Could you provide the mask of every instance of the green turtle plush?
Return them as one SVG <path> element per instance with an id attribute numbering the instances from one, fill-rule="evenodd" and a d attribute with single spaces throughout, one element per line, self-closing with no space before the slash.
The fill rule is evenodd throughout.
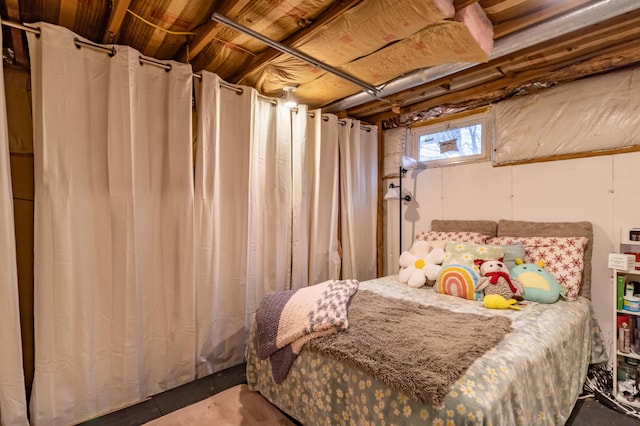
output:
<path id="1" fill-rule="evenodd" d="M 541 260 L 535 263 L 523 263 L 522 259 L 516 259 L 516 266 L 509 271 L 511 277 L 520 281 L 525 289 L 523 296 L 524 300 L 534 301 L 541 303 L 555 303 L 561 295 L 563 296 L 566 291 L 558 282 L 556 278 L 544 268 L 544 261 Z"/>

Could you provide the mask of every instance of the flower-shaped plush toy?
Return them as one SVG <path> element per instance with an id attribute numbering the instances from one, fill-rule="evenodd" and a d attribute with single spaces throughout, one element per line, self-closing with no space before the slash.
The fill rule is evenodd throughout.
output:
<path id="1" fill-rule="evenodd" d="M 416 240 L 413 244 L 410 250 L 402 253 L 400 257 L 399 262 L 401 268 L 399 274 L 399 282 L 406 283 L 411 287 L 416 288 L 423 286 L 428 280 L 434 281 L 442 268 L 441 264 L 446 254 L 442 248 L 434 248 L 427 241 Z"/>

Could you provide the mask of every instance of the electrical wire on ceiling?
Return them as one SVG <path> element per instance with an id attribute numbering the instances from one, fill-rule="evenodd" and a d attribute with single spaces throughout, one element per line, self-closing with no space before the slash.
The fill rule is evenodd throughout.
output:
<path id="1" fill-rule="evenodd" d="M 167 33 L 173 35 L 196 35 L 196 33 L 195 32 L 173 31 L 159 26 L 153 23 L 132 11 L 133 10 L 127 9 L 126 12 L 130 14 L 134 17 L 148 25 L 156 29 Z"/>

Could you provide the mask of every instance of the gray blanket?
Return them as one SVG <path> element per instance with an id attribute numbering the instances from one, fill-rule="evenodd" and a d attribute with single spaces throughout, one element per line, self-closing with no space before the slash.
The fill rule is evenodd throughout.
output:
<path id="1" fill-rule="evenodd" d="M 348 311 L 350 327 L 342 333 L 320 337 L 308 343 L 307 349 L 321 352 L 355 366 L 390 387 L 407 394 L 420 401 L 437 407 L 442 405 L 445 396 L 456 381 L 476 359 L 495 346 L 511 329 L 511 320 L 503 316 L 487 316 L 453 312 L 449 310 L 394 298 L 385 297 L 366 290 L 359 290 L 352 298 Z"/>
<path id="2" fill-rule="evenodd" d="M 295 290 L 277 292 L 265 296 L 256 312 L 256 320 L 258 335 L 258 353 L 261 359 L 270 359 L 274 381 L 279 384 L 286 378 L 287 374 L 297 355 L 305 344 L 312 339 L 347 329 L 348 325 L 347 310 L 347 303 L 358 287 L 358 280 L 330 280 L 315 285 Z"/>

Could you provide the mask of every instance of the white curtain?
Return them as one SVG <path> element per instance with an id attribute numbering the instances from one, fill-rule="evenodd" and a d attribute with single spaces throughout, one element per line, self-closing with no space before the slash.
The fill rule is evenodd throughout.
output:
<path id="1" fill-rule="evenodd" d="M 249 183 L 249 204 L 247 274 L 247 292 L 246 311 L 250 316 L 244 330 L 249 331 L 256 310 L 265 294 L 291 288 L 292 222 L 292 137 L 291 110 L 283 105 L 281 101 L 269 100 L 259 97 L 254 89 L 250 89 L 254 96 L 254 117 L 252 124 Z"/>
<path id="2" fill-rule="evenodd" d="M 307 190 L 309 218 L 309 234 L 308 238 L 309 256 L 308 266 L 309 286 L 330 279 L 339 279 L 341 263 L 339 251 L 338 230 L 338 200 L 339 190 L 338 186 L 339 168 L 338 133 L 338 120 L 336 116 L 331 114 L 322 115 L 320 109 L 311 111 L 308 118 L 306 141 Z"/>
<path id="3" fill-rule="evenodd" d="M 171 71 L 139 62 L 139 52 L 121 45 L 113 58 L 103 52 L 73 45 L 76 35 L 63 28 L 40 22 L 41 36 L 28 35 L 32 69 L 35 191 L 35 291 L 35 371 L 30 410 L 33 424 L 70 424 L 110 411 L 195 379 L 194 256 L 193 184 L 191 134 L 191 66 L 171 61 Z"/>
<path id="4" fill-rule="evenodd" d="M 201 82 L 197 84 L 198 131 L 195 184 L 197 267 L 197 314 L 198 334 L 197 349 L 199 377 L 242 363 L 248 335 L 255 311 L 265 294 L 291 288 L 292 190 L 292 129 L 291 112 L 281 104 L 259 98 L 255 89 L 230 86 L 211 73 L 203 72 Z"/>
<path id="5" fill-rule="evenodd" d="M 0 240 L 0 424 L 4 426 L 23 425 L 28 425 L 22 354 L 18 297 L 18 287 L 14 222 L 13 199 L 11 181 L 8 141 L 7 121 L 4 86 L 4 73 L 0 71 L 0 192 L 1 196 L 0 205 L 0 232 L 3 236 Z M 0 31 L 0 46 L 2 43 L 2 35 Z"/>
<path id="6" fill-rule="evenodd" d="M 342 271 L 342 279 L 357 279 L 362 281 L 377 277 L 377 254 L 376 256 L 378 173 L 378 163 L 377 126 L 361 127 L 360 121 L 351 119 L 343 119 L 339 128 L 339 134 L 341 203 L 340 212 L 341 219 Z"/>
<path id="7" fill-rule="evenodd" d="M 292 268 L 291 289 L 296 290 L 309 285 L 309 201 L 308 184 L 309 174 L 306 162 L 307 156 L 307 120 L 308 108 L 304 105 L 299 105 L 296 109 L 292 110 L 292 137 L 291 142 L 292 160 Z"/>

